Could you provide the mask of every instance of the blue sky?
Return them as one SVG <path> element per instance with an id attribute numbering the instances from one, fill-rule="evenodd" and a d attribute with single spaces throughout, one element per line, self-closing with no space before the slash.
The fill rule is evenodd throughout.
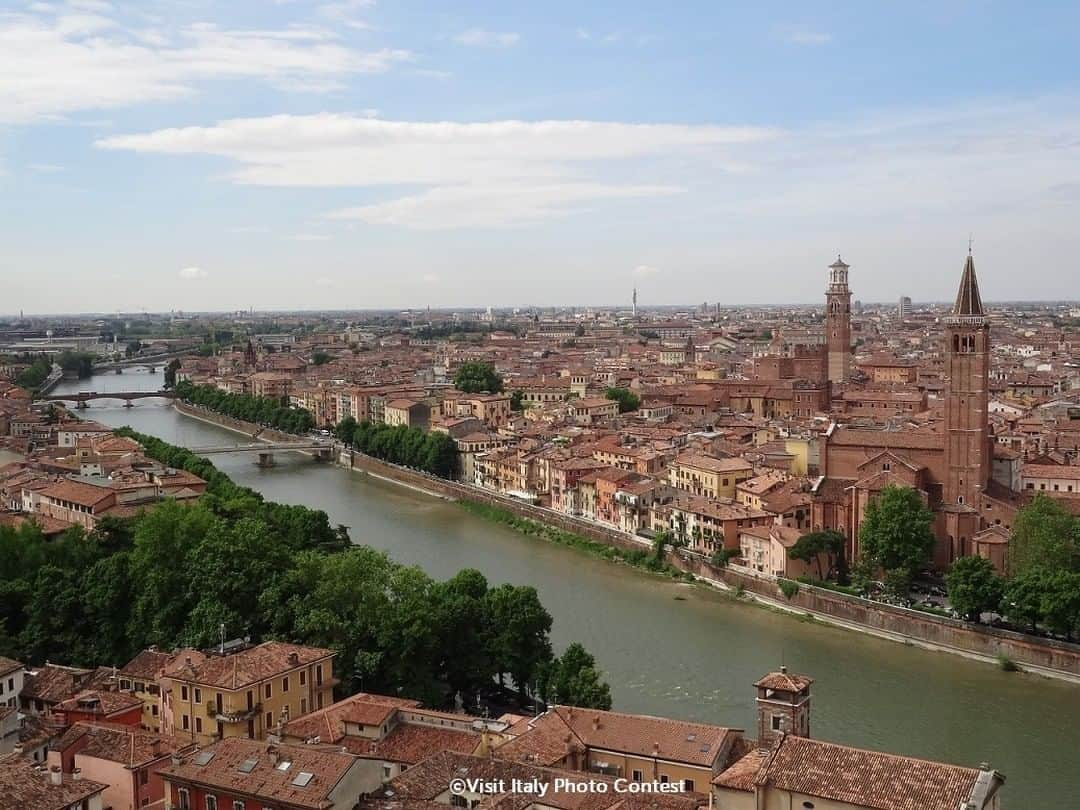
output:
<path id="1" fill-rule="evenodd" d="M 818 301 L 835 252 L 849 260 L 856 297 L 866 301 L 951 297 L 971 232 L 987 299 L 1075 298 L 1080 214 L 1080 107 L 1077 88 L 1080 4 L 965 2 L 892 3 L 418 2 L 399 0 L 106 2 L 102 0 L 0 1 L 0 312 L 598 304 L 626 302 L 636 284 L 642 303 L 782 303 Z"/>

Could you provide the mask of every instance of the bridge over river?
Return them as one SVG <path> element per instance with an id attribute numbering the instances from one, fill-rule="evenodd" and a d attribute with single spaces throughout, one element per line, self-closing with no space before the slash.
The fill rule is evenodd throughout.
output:
<path id="1" fill-rule="evenodd" d="M 205 446 L 201 447 L 195 446 L 187 448 L 192 452 L 200 456 L 243 453 L 257 453 L 259 466 L 267 467 L 274 466 L 274 451 L 291 452 L 298 451 L 312 454 L 317 461 L 329 461 L 333 456 L 334 448 L 332 444 L 318 440 L 295 442 L 257 442 L 242 444 L 229 444 Z"/>
<path id="2" fill-rule="evenodd" d="M 38 396 L 37 401 L 51 401 L 74 402 L 77 408 L 82 409 L 88 407 L 88 402 L 96 400 L 124 400 L 124 407 L 133 407 L 133 400 L 155 398 L 176 399 L 176 394 L 172 391 L 163 389 L 156 391 L 112 391 L 106 392 L 86 391 Z"/>

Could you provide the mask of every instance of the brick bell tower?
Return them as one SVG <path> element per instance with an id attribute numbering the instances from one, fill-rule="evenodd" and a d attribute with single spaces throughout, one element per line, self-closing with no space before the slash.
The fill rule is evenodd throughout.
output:
<path id="1" fill-rule="evenodd" d="M 826 293 L 826 325 L 827 375 L 830 383 L 841 383 L 847 381 L 850 375 L 851 361 L 851 292 L 848 285 L 848 267 L 839 256 L 829 268 L 829 281 Z"/>
<path id="2" fill-rule="evenodd" d="M 978 509 L 979 493 L 985 490 L 992 473 L 991 438 L 988 415 L 990 348 L 990 326 L 983 309 L 972 256 L 969 249 L 953 311 L 945 318 L 947 366 L 949 381 L 945 404 L 945 449 L 946 477 L 943 490 L 944 504 L 966 505 Z"/>

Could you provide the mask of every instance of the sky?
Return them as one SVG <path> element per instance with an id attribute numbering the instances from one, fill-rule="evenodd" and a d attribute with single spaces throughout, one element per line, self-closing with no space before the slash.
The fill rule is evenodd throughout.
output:
<path id="1" fill-rule="evenodd" d="M 807 2 L 439 0 L 137 0 L 0 0 L 0 313 L 627 305 L 636 286 L 640 304 L 803 304 L 822 300 L 827 267 L 839 252 L 848 263 L 855 299 L 945 301 L 954 295 L 971 237 L 984 300 L 1080 299 L 1080 2 Z"/>

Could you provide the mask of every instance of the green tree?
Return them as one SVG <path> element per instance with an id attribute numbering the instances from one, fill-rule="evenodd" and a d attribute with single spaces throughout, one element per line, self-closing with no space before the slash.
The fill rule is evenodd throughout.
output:
<path id="1" fill-rule="evenodd" d="M 522 411 L 524 408 L 524 401 L 523 403 L 524 392 L 520 390 L 515 390 L 511 395 L 511 409 L 514 411 Z"/>
<path id="2" fill-rule="evenodd" d="M 478 361 L 467 361 L 458 368 L 454 380 L 455 387 L 462 392 L 471 393 L 479 393 L 483 392 L 498 393 L 503 390 L 503 381 L 490 364 Z"/>
<path id="3" fill-rule="evenodd" d="M 539 682 L 541 697 L 546 701 L 552 701 L 560 704 L 605 710 L 609 710 L 612 705 L 610 687 L 600 676 L 595 659 L 580 643 L 575 642 L 570 644 L 564 653 L 547 667 Z"/>
<path id="4" fill-rule="evenodd" d="M 1066 639 L 1071 641 L 1074 634 L 1080 626 L 1080 572 L 1058 571 L 1044 576 L 1041 611 L 1045 622 L 1054 632 L 1065 635 Z"/>
<path id="5" fill-rule="evenodd" d="M 1073 516 L 1057 501 L 1040 493 L 1036 495 L 1030 503 L 1018 511 L 1012 527 L 1012 533 L 1008 548 L 1008 572 L 1011 577 L 1035 568 L 1041 568 L 1054 571 L 1080 571 L 1080 519 Z"/>
<path id="6" fill-rule="evenodd" d="M 608 387 L 605 392 L 605 398 L 618 402 L 620 413 L 630 412 L 638 409 L 641 401 L 638 395 L 626 388 L 620 387 Z"/>
<path id="7" fill-rule="evenodd" d="M 982 613 L 997 611 L 1003 597 L 1004 583 L 995 570 L 992 563 L 984 557 L 974 555 L 959 558 L 945 576 L 950 605 L 959 613 L 970 621 L 978 622 Z"/>
<path id="8" fill-rule="evenodd" d="M 164 370 L 164 387 L 167 389 L 175 388 L 177 381 L 177 376 L 178 372 L 181 367 L 181 361 L 177 359 L 172 359 L 166 366 Z"/>
<path id="9" fill-rule="evenodd" d="M 534 587 L 504 584 L 488 591 L 485 596 L 486 625 L 489 629 L 487 649 L 495 672 L 501 682 L 504 675 L 509 674 L 520 693 L 524 693 L 540 670 L 541 666 L 550 662 L 553 656 L 549 636 L 553 618 L 541 603 Z"/>
<path id="10" fill-rule="evenodd" d="M 842 555 L 845 543 L 845 536 L 834 530 L 825 530 L 807 533 L 798 539 L 788 551 L 788 557 L 809 564 L 813 561 L 818 569 L 818 580 L 824 580 L 832 566 L 833 559 Z M 825 569 L 822 564 L 823 557 L 829 562 L 829 568 Z"/>
<path id="11" fill-rule="evenodd" d="M 909 487 L 887 485 L 868 506 L 859 533 L 861 555 L 866 564 L 888 571 L 905 571 L 909 579 L 931 560 L 936 541 L 932 529 L 933 515 L 916 491 Z"/>
<path id="12" fill-rule="evenodd" d="M 1041 569 L 1033 568 L 1009 578 L 1006 584 L 1002 602 L 1004 612 L 1015 622 L 1028 623 L 1032 632 L 1036 632 L 1038 622 L 1043 619 L 1043 595 L 1046 588 L 1046 575 Z"/>
<path id="13" fill-rule="evenodd" d="M 334 430 L 335 436 L 341 441 L 345 443 L 352 443 L 357 424 L 356 420 L 351 416 L 346 416 L 337 424 Z"/>
<path id="14" fill-rule="evenodd" d="M 323 351 L 315 351 L 312 355 L 312 364 L 315 366 L 320 366 L 329 362 L 333 358 L 329 354 Z"/>

